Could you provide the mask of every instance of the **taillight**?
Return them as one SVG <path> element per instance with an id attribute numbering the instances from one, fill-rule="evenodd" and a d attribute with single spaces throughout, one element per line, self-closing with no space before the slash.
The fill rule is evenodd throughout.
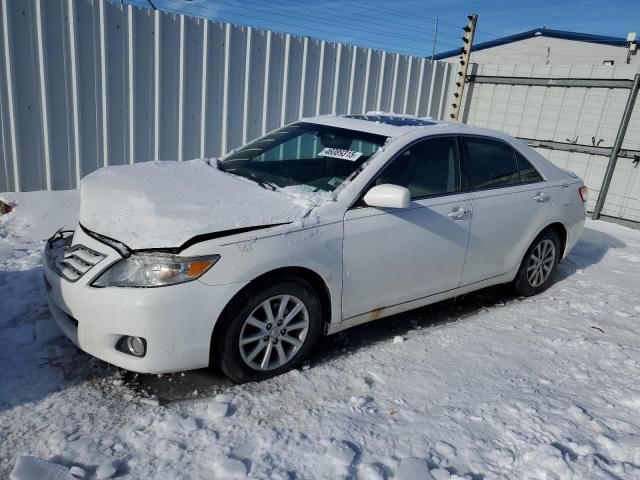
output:
<path id="1" fill-rule="evenodd" d="M 582 185 L 578 190 L 580 197 L 583 202 L 586 202 L 588 198 L 588 190 L 587 186 Z"/>

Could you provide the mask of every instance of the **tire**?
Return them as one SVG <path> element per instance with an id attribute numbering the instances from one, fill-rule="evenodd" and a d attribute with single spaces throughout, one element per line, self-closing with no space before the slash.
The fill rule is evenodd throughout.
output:
<path id="1" fill-rule="evenodd" d="M 560 244 L 560 240 L 556 232 L 552 230 L 545 230 L 534 240 L 524 256 L 518 273 L 513 283 L 513 287 L 518 295 L 526 297 L 535 295 L 545 290 L 551 283 L 551 279 L 561 256 Z"/>
<path id="2" fill-rule="evenodd" d="M 212 340 L 213 360 L 230 379 L 237 383 L 260 381 L 282 374 L 298 366 L 308 355 L 317 342 L 322 330 L 322 309 L 319 296 L 309 283 L 297 277 L 284 277 L 274 281 L 262 282 L 240 293 L 221 317 L 222 324 Z M 272 317 L 268 316 L 267 310 L 270 306 Z"/>

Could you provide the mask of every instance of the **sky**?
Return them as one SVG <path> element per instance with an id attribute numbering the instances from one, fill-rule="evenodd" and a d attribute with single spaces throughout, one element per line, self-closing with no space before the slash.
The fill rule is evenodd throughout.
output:
<path id="1" fill-rule="evenodd" d="M 554 29 L 613 36 L 626 38 L 628 31 L 640 32 L 640 0 L 375 0 L 320 0 L 310 1 L 274 0 L 120 0 L 128 3 L 144 6 L 152 5 L 161 10 L 176 11 L 201 17 L 295 34 L 415 55 L 426 56 L 460 47 L 462 29 L 467 23 L 467 14 L 475 13 L 479 15 L 475 44 L 543 26 Z"/>

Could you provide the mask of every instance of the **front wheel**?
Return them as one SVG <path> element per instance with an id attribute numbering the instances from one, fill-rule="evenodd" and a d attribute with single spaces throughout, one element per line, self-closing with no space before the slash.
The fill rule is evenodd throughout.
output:
<path id="1" fill-rule="evenodd" d="M 223 324 L 219 330 L 220 338 L 216 341 L 212 342 L 218 365 L 229 378 L 238 383 L 263 380 L 283 373 L 300 364 L 311 350 L 321 333 L 322 319 L 321 303 L 313 287 L 303 280 L 291 278 L 268 284 L 257 285 L 239 296 L 222 319 Z"/>
<path id="2" fill-rule="evenodd" d="M 517 293 L 522 296 L 531 296 L 539 293 L 548 288 L 553 273 L 560 259 L 560 242 L 557 234 L 552 230 L 547 230 L 538 236 L 526 252 L 517 276 L 514 282 L 514 286 Z"/>

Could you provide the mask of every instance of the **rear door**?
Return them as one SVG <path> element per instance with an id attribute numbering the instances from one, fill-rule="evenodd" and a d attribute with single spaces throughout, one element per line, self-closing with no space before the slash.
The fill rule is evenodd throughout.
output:
<path id="1" fill-rule="evenodd" d="M 460 187 L 461 181 L 459 155 L 455 137 L 439 137 L 421 141 L 409 147 L 384 168 L 372 184 L 393 184 L 408 188 L 412 197 L 409 207 L 404 209 L 373 208 L 361 203 L 346 212 L 344 220 L 343 267 L 343 319 L 349 318 L 381 308 L 415 300 L 458 287 L 460 280 L 469 237 L 470 205 Z"/>
<path id="2" fill-rule="evenodd" d="M 471 233 L 462 278 L 462 286 L 507 273 L 517 266 L 523 253 L 549 216 L 551 203 L 551 188 L 525 157 L 505 142 L 487 137 L 473 136 L 460 137 L 464 161 L 464 171 L 473 213 L 470 228 Z"/>

